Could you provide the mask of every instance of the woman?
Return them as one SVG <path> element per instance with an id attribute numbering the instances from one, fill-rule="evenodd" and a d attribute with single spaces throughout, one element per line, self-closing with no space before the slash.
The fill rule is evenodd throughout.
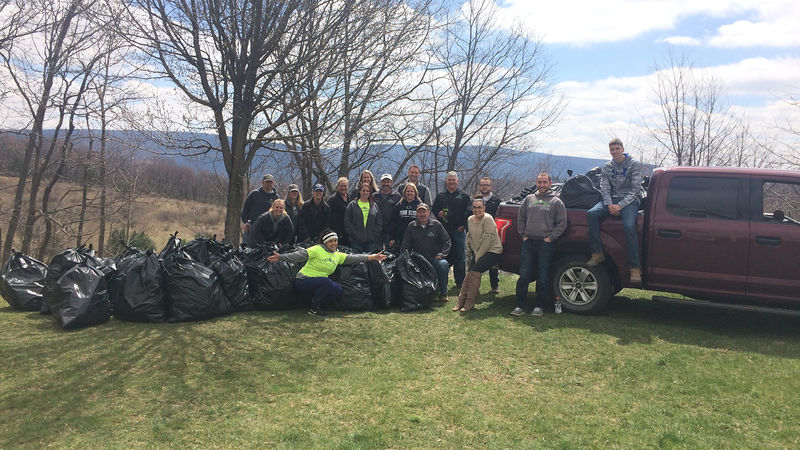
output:
<path id="1" fill-rule="evenodd" d="M 344 226 L 344 220 L 345 212 L 350 201 L 350 198 L 348 194 L 349 182 L 346 177 L 341 177 L 337 180 L 336 191 L 328 199 L 328 203 L 331 209 L 331 221 L 330 228 L 339 235 L 339 243 L 345 246 L 349 246 L 349 240 L 346 234 Z"/>
<path id="2" fill-rule="evenodd" d="M 304 203 L 302 195 L 297 184 L 290 184 L 287 194 L 284 201 L 285 211 L 290 218 L 295 229 L 296 232 L 298 228 L 299 213 Z"/>
<path id="3" fill-rule="evenodd" d="M 502 251 L 502 246 L 496 225 L 491 215 L 485 213 L 485 201 L 482 197 L 472 200 L 472 214 L 467 220 L 468 231 L 466 240 L 467 246 L 472 255 L 466 276 L 462 284 L 457 306 L 451 310 L 455 311 L 466 312 L 473 310 L 481 282 L 481 274 L 499 262 Z"/>
<path id="4" fill-rule="evenodd" d="M 255 239 L 255 244 L 260 245 L 266 243 L 274 243 L 281 247 L 285 245 L 293 244 L 295 240 L 295 233 L 293 224 L 290 218 L 285 212 L 284 200 L 280 199 L 275 199 L 268 211 L 260 215 L 253 226 L 253 235 Z"/>
<path id="5" fill-rule="evenodd" d="M 312 200 L 304 203 L 298 218 L 298 240 L 302 241 L 315 239 L 323 229 L 330 227 L 331 217 L 331 208 L 325 201 L 324 197 L 325 189 L 323 185 L 318 183 L 314 185 L 313 189 Z"/>
<path id="6" fill-rule="evenodd" d="M 292 253 L 281 254 L 275 253 L 267 258 L 269 262 L 287 261 L 295 263 L 306 262 L 297 275 L 295 282 L 296 289 L 305 300 L 311 304 L 310 314 L 318 316 L 327 316 L 325 309 L 331 305 L 342 295 L 342 289 L 339 284 L 328 278 L 340 264 L 354 264 L 366 261 L 383 261 L 387 256 L 381 253 L 366 255 L 348 255 L 336 251 L 338 246 L 338 237 L 336 233 L 326 229 L 320 236 L 319 244 L 306 249 L 301 249 Z"/>
<path id="7" fill-rule="evenodd" d="M 415 183 L 408 182 L 404 187 L 402 199 L 396 205 L 392 214 L 392 222 L 394 225 L 393 240 L 390 241 L 390 247 L 394 247 L 402 244 L 402 240 L 408 225 L 416 219 L 416 208 L 421 202 Z"/>
<path id="8" fill-rule="evenodd" d="M 356 183 L 356 187 L 351 191 L 350 196 L 351 200 L 359 198 L 359 192 L 361 184 L 367 183 L 370 187 L 373 193 L 377 192 L 379 189 L 377 182 L 375 178 L 370 170 L 363 170 L 358 183 Z"/>
<path id="9" fill-rule="evenodd" d="M 368 252 L 380 245 L 380 235 L 382 228 L 382 219 L 379 208 L 372 200 L 372 190 L 368 183 L 362 183 L 358 191 L 359 197 L 349 203 L 346 211 L 344 223 L 345 229 L 350 241 L 350 245 L 354 250 L 362 252 Z"/>

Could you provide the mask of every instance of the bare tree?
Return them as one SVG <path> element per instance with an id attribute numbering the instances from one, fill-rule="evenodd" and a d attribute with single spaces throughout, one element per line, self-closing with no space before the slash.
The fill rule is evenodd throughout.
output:
<path id="1" fill-rule="evenodd" d="M 30 170 L 33 166 L 39 173 L 49 162 L 48 156 L 42 154 L 44 138 L 43 133 L 43 125 L 50 109 L 52 99 L 59 96 L 53 95 L 54 83 L 77 54 L 91 45 L 85 34 L 93 32 L 78 20 L 81 14 L 93 7 L 95 2 L 75 0 L 60 2 L 52 2 L 44 0 L 38 0 L 28 4 L 36 10 L 35 20 L 25 26 L 37 29 L 35 38 L 25 42 L 15 41 L 0 53 L 0 58 L 11 79 L 16 93 L 22 97 L 30 119 L 28 136 L 6 236 L 2 252 L 2 259 L 6 259 L 10 253 L 21 217 L 25 191 Z M 55 86 L 56 93 L 64 86 Z M 28 194 L 35 199 L 35 192 Z M 31 45 L 37 50 L 32 52 Z"/>
<path id="2" fill-rule="evenodd" d="M 523 32 L 520 27 L 509 30 L 498 29 L 495 3 L 490 0 L 472 0 L 459 7 L 457 16 L 446 29 L 437 55 L 446 75 L 446 82 L 442 87 L 448 94 L 436 100 L 446 101 L 433 109 L 448 112 L 434 123 L 436 154 L 446 156 L 445 169 L 468 171 L 461 177 L 466 184 L 471 184 L 489 166 L 506 158 L 508 149 L 531 150 L 535 147 L 534 134 L 554 124 L 562 109 L 562 99 L 553 92 L 549 78 L 552 64 L 543 49 L 540 41 Z M 470 158 L 461 157 L 469 146 L 474 149 Z M 469 165 L 461 162 L 470 159 Z"/>
<path id="3" fill-rule="evenodd" d="M 650 135 L 661 150 L 662 161 L 678 165 L 703 166 L 723 164 L 730 149 L 731 141 L 736 132 L 736 122 L 726 106 L 721 83 L 712 76 L 705 75 L 682 55 L 676 55 L 670 51 L 663 66 L 656 64 L 653 91 L 660 110 L 659 118 L 651 121 L 644 119 Z"/>
<path id="4" fill-rule="evenodd" d="M 348 9 L 335 7 L 339 2 L 306 0 L 200 0 L 192 2 L 177 0 L 134 0 L 128 9 L 130 20 L 125 31 L 139 49 L 159 66 L 154 74 L 169 79 L 195 107 L 196 115 L 188 114 L 184 117 L 186 126 L 194 130 L 214 129 L 218 142 L 194 139 L 181 145 L 193 147 L 195 154 L 220 152 L 228 178 L 225 230 L 226 240 L 237 243 L 240 235 L 240 209 L 243 203 L 247 172 L 257 152 L 271 137 L 275 129 L 291 118 L 291 112 L 297 108 L 285 109 L 286 102 L 293 106 L 307 102 L 309 97 L 292 98 L 291 84 L 283 81 L 314 76 L 308 61 L 325 60 L 329 39 L 342 20 L 335 14 Z M 329 11 L 332 15 L 322 28 L 312 19 L 321 11 Z M 266 112 L 270 120 L 263 119 Z"/>

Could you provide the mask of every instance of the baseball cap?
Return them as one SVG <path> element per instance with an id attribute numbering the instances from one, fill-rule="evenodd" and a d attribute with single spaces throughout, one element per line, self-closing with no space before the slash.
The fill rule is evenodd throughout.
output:
<path id="1" fill-rule="evenodd" d="M 425 203 L 421 203 L 417 206 L 416 210 L 424 209 L 428 210 L 430 209 L 428 205 Z"/>
<path id="2" fill-rule="evenodd" d="M 319 183 L 318 183 L 314 185 L 313 190 L 314 191 L 325 191 L 325 189 L 323 185 Z"/>
<path id="3" fill-rule="evenodd" d="M 263 176 L 262 181 L 273 181 L 274 183 L 274 179 L 273 175 L 269 174 L 267 174 Z"/>
<path id="4" fill-rule="evenodd" d="M 299 188 L 297 184 L 290 184 L 288 188 L 288 192 L 295 191 L 299 191 Z"/>
<path id="5" fill-rule="evenodd" d="M 393 180 L 392 175 L 388 173 L 384 173 L 381 177 L 380 179 L 381 181 L 385 179 Z"/>

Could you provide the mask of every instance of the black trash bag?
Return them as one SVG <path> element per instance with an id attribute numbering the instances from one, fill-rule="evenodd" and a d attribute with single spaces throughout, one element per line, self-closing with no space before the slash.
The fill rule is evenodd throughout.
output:
<path id="1" fill-rule="evenodd" d="M 183 246 L 183 251 L 192 257 L 191 258 L 209 267 L 215 262 L 226 255 L 232 250 L 232 245 L 216 241 L 216 234 L 211 238 L 200 237 L 195 239 Z"/>
<path id="2" fill-rule="evenodd" d="M 429 261 L 420 254 L 406 251 L 397 258 L 397 266 L 401 281 L 402 296 L 401 307 L 407 310 L 415 310 L 428 307 L 432 304 L 436 291 L 437 276 L 435 270 Z"/>
<path id="3" fill-rule="evenodd" d="M 294 280 L 301 266 L 284 261 L 271 263 L 265 259 L 275 251 L 274 246 L 261 246 L 253 249 L 242 252 L 243 262 L 247 271 L 249 295 L 256 310 L 286 310 L 304 307 L 302 299 L 297 294 L 294 288 Z"/>
<path id="4" fill-rule="evenodd" d="M 113 315 L 120 320 L 139 322 L 153 322 L 158 323 L 168 321 L 168 316 L 162 266 L 153 251 L 149 249 L 147 253 L 132 254 L 120 261 L 118 271 L 109 282 L 109 291 L 113 309 Z"/>
<path id="5" fill-rule="evenodd" d="M 369 276 L 369 272 L 366 262 L 358 262 L 360 263 L 343 265 L 339 266 L 331 277 L 335 281 L 342 287 L 342 296 L 337 299 L 333 304 L 333 308 L 338 310 L 355 311 L 368 311 L 376 308 L 373 301 Z"/>
<path id="6" fill-rule="evenodd" d="M 168 255 L 173 254 L 180 254 L 185 257 L 189 255 L 182 251 L 181 239 L 177 237 L 178 231 L 173 234 L 171 234 L 164 248 L 160 251 L 158 255 L 158 259 L 163 261 Z"/>
<path id="7" fill-rule="evenodd" d="M 135 247 L 129 246 L 125 246 L 125 249 L 118 255 L 114 259 L 118 267 L 122 260 L 131 256 L 138 255 L 142 254 L 142 251 Z"/>
<path id="8" fill-rule="evenodd" d="M 169 320 L 175 322 L 193 321 L 204 320 L 228 314 L 232 311 L 230 303 L 223 291 L 221 281 L 214 271 L 198 262 L 179 254 L 169 254 L 162 263 L 166 292 Z"/>
<path id="9" fill-rule="evenodd" d="M 45 277 L 43 295 L 44 301 L 40 310 L 40 314 L 50 314 L 51 297 L 54 295 L 55 290 L 60 289 L 57 285 L 59 278 L 72 268 L 76 266 L 84 263 L 93 267 L 99 265 L 91 248 L 81 247 L 68 249 L 61 253 L 54 256 L 48 265 L 47 273 Z"/>
<path id="10" fill-rule="evenodd" d="M 383 261 L 372 260 L 367 263 L 369 274 L 370 284 L 374 305 L 379 308 L 387 308 L 399 302 L 401 297 L 400 290 L 400 279 L 397 268 L 396 259 L 396 255 L 391 254 Z"/>
<path id="11" fill-rule="evenodd" d="M 102 273 L 103 273 L 107 280 L 110 280 L 116 273 L 118 269 L 118 266 L 115 259 L 109 258 L 99 257 L 95 257 L 96 268 Z"/>
<path id="12" fill-rule="evenodd" d="M 594 187 L 590 178 L 583 175 L 577 175 L 565 181 L 559 195 L 566 208 L 575 208 L 587 210 L 591 208 L 596 204 L 602 200 L 602 194 Z"/>
<path id="13" fill-rule="evenodd" d="M 8 303 L 12 309 L 23 311 L 40 311 L 43 303 L 43 297 L 44 281 L 48 267 L 43 263 L 20 252 L 13 250 L 12 255 L 3 267 L 2 275 L 0 275 L 0 294 Z"/>
<path id="14" fill-rule="evenodd" d="M 249 294 L 249 286 L 247 272 L 244 264 L 241 260 L 233 251 L 212 263 L 211 268 L 219 277 L 225 294 L 229 300 L 233 311 L 247 311 L 253 309 L 253 302 Z"/>
<path id="15" fill-rule="evenodd" d="M 585 175 L 589 178 L 594 188 L 599 191 L 600 189 L 600 183 L 602 168 L 598 166 L 591 169 L 587 171 Z"/>
<path id="16" fill-rule="evenodd" d="M 102 272 L 85 262 L 71 268 L 59 278 L 53 289 L 48 302 L 53 315 L 57 322 L 65 329 L 75 329 L 105 323 L 111 318 L 111 306 L 106 279 Z"/>

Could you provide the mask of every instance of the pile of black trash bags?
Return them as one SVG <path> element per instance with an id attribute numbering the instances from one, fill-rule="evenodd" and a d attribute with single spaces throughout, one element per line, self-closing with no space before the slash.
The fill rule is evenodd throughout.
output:
<path id="1" fill-rule="evenodd" d="M 295 251 L 298 247 L 277 249 L 273 244 L 267 244 L 253 248 L 242 246 L 238 248 L 214 238 L 198 238 L 184 245 L 175 232 L 161 252 L 143 251 L 129 247 L 114 259 L 97 257 L 91 246 L 68 249 L 52 258 L 49 266 L 15 250 L 3 268 L 0 277 L 0 293 L 13 309 L 51 314 L 64 329 L 74 329 L 106 323 L 112 316 L 120 320 L 138 322 L 179 322 L 205 320 L 239 311 L 260 310 L 287 310 L 308 307 L 294 289 L 294 280 L 301 266 L 283 261 L 272 263 L 266 258 L 276 251 L 282 253 Z M 404 310 L 415 310 L 429 307 L 435 295 L 436 275 L 432 265 L 419 254 L 406 252 L 402 254 L 391 254 L 382 262 L 372 261 L 340 266 L 331 278 L 341 284 L 344 294 L 333 307 L 338 310 L 363 311 L 400 307 Z M 339 251 L 355 253 L 348 248 L 340 247 Z"/>

